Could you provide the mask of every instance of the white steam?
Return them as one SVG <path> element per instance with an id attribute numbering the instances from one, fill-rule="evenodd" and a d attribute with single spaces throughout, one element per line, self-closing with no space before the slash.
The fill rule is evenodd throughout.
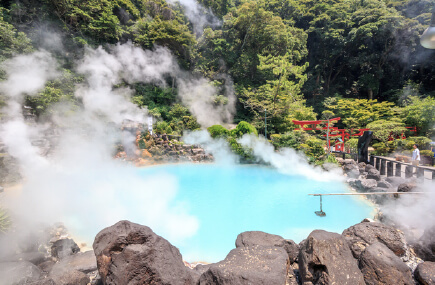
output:
<path id="1" fill-rule="evenodd" d="M 305 157 L 291 148 L 284 148 L 278 151 L 275 151 L 273 145 L 267 142 L 264 138 L 246 134 L 237 141 L 242 145 L 251 148 L 255 157 L 271 165 L 284 174 L 293 175 L 298 175 L 306 177 L 310 179 L 321 181 L 339 181 L 344 179 L 341 173 L 341 169 L 337 168 L 335 172 L 333 169 L 324 172 L 321 168 L 315 168 L 309 164 Z"/>
<path id="2" fill-rule="evenodd" d="M 238 156 L 233 153 L 229 146 L 227 141 L 223 139 L 213 139 L 207 130 L 202 130 L 200 131 L 195 131 L 189 133 L 183 137 L 183 141 L 189 144 L 198 144 L 202 146 L 207 152 L 212 154 L 216 163 L 227 165 L 232 165 L 238 163 Z"/>
<path id="3" fill-rule="evenodd" d="M 397 199 L 390 200 L 384 205 L 381 208 L 382 213 L 397 225 L 398 225 L 403 229 L 410 239 L 418 238 L 422 235 L 424 231 L 434 227 L 435 223 L 435 211 L 432 209 L 435 202 L 435 194 L 433 190 L 435 185 L 434 182 L 428 181 L 423 184 L 418 184 L 418 187 L 416 191 L 423 192 L 427 192 L 424 194 L 406 195 L 402 195 Z"/>
<path id="4" fill-rule="evenodd" d="M 204 125 L 218 124 L 230 119 L 234 107 L 229 104 L 214 110 L 212 99 L 218 92 L 204 79 L 194 78 L 179 68 L 175 59 L 167 49 L 158 47 L 153 51 L 146 51 L 129 44 L 117 45 L 107 51 L 101 48 L 87 50 L 83 59 L 78 62 L 76 70 L 85 76 L 85 82 L 76 88 L 75 96 L 84 104 L 78 111 L 65 103 L 57 105 L 51 120 L 57 127 L 58 136 L 49 158 L 40 155 L 40 150 L 31 144 L 36 140 L 45 139 L 46 126 L 36 123 L 30 124 L 25 121 L 21 110 L 25 95 L 33 96 L 58 74 L 55 59 L 46 51 L 39 51 L 29 55 L 19 56 L 5 63 L 3 68 L 7 73 L 7 80 L 0 84 L 1 93 L 7 95 L 6 120 L 0 126 L 0 140 L 4 142 L 10 155 L 17 158 L 25 178 L 20 196 L 13 195 L 4 202 L 18 220 L 25 222 L 26 226 L 63 221 L 72 232 L 83 236 L 90 243 L 98 231 L 122 219 L 127 219 L 150 226 L 153 230 L 174 242 L 179 242 L 195 234 L 199 226 L 197 218 L 190 215 L 186 206 L 173 200 L 179 184 L 171 177 L 153 177 L 145 180 L 137 169 L 111 159 L 115 144 L 122 141 L 126 147 L 134 147 L 135 132 L 121 132 L 121 123 L 128 119 L 143 123 L 146 116 L 146 110 L 139 108 L 129 100 L 133 90 L 123 86 L 124 82 L 132 83 L 139 82 L 164 86 L 168 77 L 174 77 L 180 89 L 180 97 Z M 143 205 L 137 208 L 138 200 Z M 192 94 L 198 96 L 196 101 Z"/>
<path id="5" fill-rule="evenodd" d="M 206 79 L 202 78 L 197 79 L 193 78 L 188 78 L 182 77 L 177 81 L 179 90 L 179 95 L 184 103 L 188 106 L 189 110 L 195 115 L 199 124 L 204 127 L 208 127 L 216 124 L 231 123 L 235 110 L 235 102 L 236 100 L 232 86 L 232 82 L 225 78 L 225 82 L 231 82 L 225 86 L 226 96 L 228 100 L 228 104 L 219 104 L 215 103 L 215 96 L 218 95 L 218 91 L 216 87 L 212 86 Z"/>
<path id="6" fill-rule="evenodd" d="M 193 26 L 195 34 L 201 35 L 205 27 L 209 26 L 213 28 L 221 25 L 221 21 L 214 15 L 210 9 L 207 10 L 195 0 L 169 0 L 167 1 L 173 5 L 179 3 L 184 9 L 184 13 L 188 18 L 191 22 Z"/>

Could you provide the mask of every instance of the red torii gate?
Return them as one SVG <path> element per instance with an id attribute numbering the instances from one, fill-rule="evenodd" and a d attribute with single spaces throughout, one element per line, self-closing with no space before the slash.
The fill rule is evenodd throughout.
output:
<path id="1" fill-rule="evenodd" d="M 358 129 L 357 128 L 358 132 L 353 134 L 352 133 L 354 129 L 349 130 L 343 129 L 338 129 L 338 127 L 329 127 L 329 132 L 328 136 L 333 137 L 341 137 L 341 142 L 335 145 L 337 151 L 344 151 L 344 141 L 350 139 L 351 136 L 362 136 L 365 130 L 366 131 L 370 129 Z M 302 121 L 292 120 L 295 125 L 302 126 L 299 128 L 294 129 L 296 130 L 328 130 L 328 125 L 332 122 L 341 120 L 340 116 L 327 120 L 306 121 Z M 318 127 L 316 126 L 322 123 L 322 122 L 326 122 L 326 127 Z M 330 147 L 330 140 L 326 143 L 328 143 L 328 150 Z M 309 125 L 312 127 L 303 127 Z"/>

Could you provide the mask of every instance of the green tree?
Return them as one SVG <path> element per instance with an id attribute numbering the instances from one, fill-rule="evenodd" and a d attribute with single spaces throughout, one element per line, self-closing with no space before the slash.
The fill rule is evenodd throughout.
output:
<path id="1" fill-rule="evenodd" d="M 1 14 L 6 10 L 0 7 L 0 61 L 10 57 L 14 54 L 27 53 L 33 50 L 30 39 L 27 37 L 25 33 L 21 32 L 17 32 L 13 25 L 6 22 Z"/>
<path id="2" fill-rule="evenodd" d="M 347 128 L 364 128 L 367 124 L 381 119 L 388 120 L 399 117 L 399 112 L 394 103 L 388 102 L 378 102 L 377 100 L 357 99 L 338 99 L 326 101 L 326 108 L 333 111 L 339 117 L 341 117 L 341 123 Z"/>
<path id="3" fill-rule="evenodd" d="M 399 136 L 406 131 L 406 129 L 403 122 L 401 122 L 399 118 L 396 118 L 396 120 L 378 120 L 367 124 L 367 128 L 374 132 L 373 133 L 374 138 L 378 139 L 379 140 L 385 144 L 388 140 L 390 136 Z"/>
<path id="4" fill-rule="evenodd" d="M 402 115 L 403 119 L 407 126 L 413 127 L 413 126 L 417 127 L 418 134 L 426 136 L 431 136 L 435 134 L 435 98 L 431 97 L 422 98 L 417 96 L 411 96 L 404 102 L 405 106 Z"/>
<path id="5" fill-rule="evenodd" d="M 293 119 L 311 119 L 316 117 L 311 108 L 304 107 L 305 102 L 301 93 L 301 88 L 307 77 L 303 74 L 308 65 L 298 66 L 293 65 L 290 60 L 290 56 L 287 54 L 283 56 L 260 56 L 260 64 L 258 68 L 263 73 L 265 78 L 269 78 L 264 85 L 262 85 L 255 89 L 251 88 L 243 89 L 241 93 L 240 100 L 254 115 L 254 121 L 257 126 L 261 126 L 266 109 L 270 118 L 268 123 L 271 130 L 278 133 L 287 131 L 291 128 Z"/>

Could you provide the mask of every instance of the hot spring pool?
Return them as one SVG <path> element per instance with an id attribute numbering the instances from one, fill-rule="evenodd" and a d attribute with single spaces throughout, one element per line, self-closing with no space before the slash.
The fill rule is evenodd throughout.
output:
<path id="1" fill-rule="evenodd" d="M 342 193 L 347 191 L 346 185 L 340 182 L 324 182 L 312 180 L 299 176 L 291 176 L 280 173 L 272 168 L 260 166 L 221 166 L 213 164 L 177 164 L 142 168 L 138 170 L 144 179 L 148 179 L 161 175 L 167 175 L 175 177 L 178 187 L 174 200 L 187 208 L 190 215 L 195 216 L 199 223 L 198 229 L 195 235 L 177 243 L 165 237 L 178 248 L 186 261 L 203 261 L 214 262 L 224 259 L 228 252 L 235 247 L 235 241 L 238 234 L 245 231 L 261 231 L 282 236 L 298 243 L 308 235 L 313 229 L 322 229 L 340 233 L 346 228 L 368 217 L 373 217 L 373 208 L 367 201 L 355 196 L 323 196 L 323 209 L 327 217 L 317 217 L 314 212 L 319 210 L 319 197 L 308 196 L 307 193 Z"/>

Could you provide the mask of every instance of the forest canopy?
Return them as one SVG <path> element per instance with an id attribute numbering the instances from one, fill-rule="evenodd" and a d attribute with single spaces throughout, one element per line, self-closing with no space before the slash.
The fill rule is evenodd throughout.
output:
<path id="1" fill-rule="evenodd" d="M 83 80 L 72 70 L 73 62 L 83 54 L 86 46 L 94 47 L 129 42 L 146 50 L 161 46 L 168 48 L 176 58 L 182 69 L 206 77 L 216 86 L 224 86 L 231 77 L 236 99 L 236 111 L 233 124 L 245 121 L 253 125 L 261 135 L 267 123 L 268 135 L 289 133 L 296 127 L 291 120 L 319 120 L 323 111 L 330 111 L 343 118 L 339 125 L 348 128 L 361 128 L 372 125 L 416 126 L 420 135 L 432 136 L 435 123 L 434 107 L 435 83 L 435 53 L 420 46 L 419 37 L 429 24 L 435 0 L 315 0 L 216 0 L 198 0 L 205 21 L 200 25 L 183 2 L 159 0 L 7 0 L 0 3 L 0 62 L 16 54 L 27 53 L 43 48 L 55 53 L 63 69 L 63 77 L 47 84 L 37 97 L 29 98 L 26 103 L 34 108 L 39 119 L 49 115 L 51 105 L 61 100 L 72 100 L 73 84 Z M 177 86 L 169 77 L 167 87 L 155 86 L 151 84 L 135 84 L 130 86 L 134 91 L 132 102 L 147 108 L 151 114 L 166 124 L 164 129 L 176 133 L 200 127 L 192 113 L 175 97 Z M 223 91 L 215 99 L 218 104 L 227 104 L 228 99 Z M 61 40 L 57 42 L 47 40 L 47 34 L 56 34 Z M 0 69 L 0 80 L 6 76 Z"/>

